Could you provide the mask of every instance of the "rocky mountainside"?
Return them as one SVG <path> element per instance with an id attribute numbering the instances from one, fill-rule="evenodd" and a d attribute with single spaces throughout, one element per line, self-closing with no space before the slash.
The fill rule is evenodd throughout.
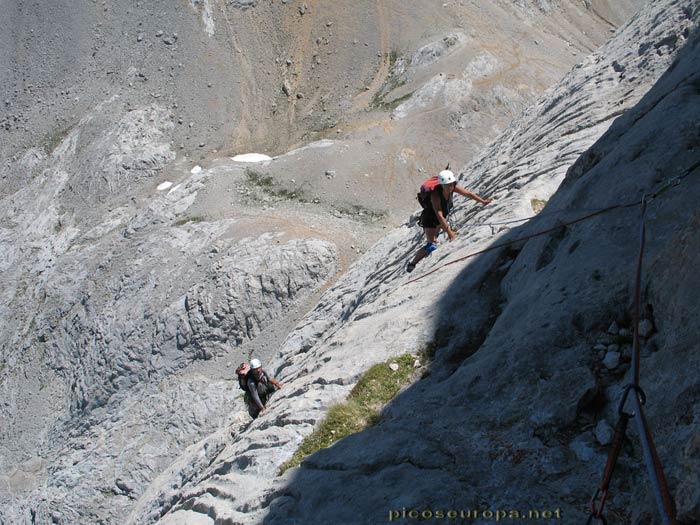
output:
<path id="1" fill-rule="evenodd" d="M 697 171 L 700 160 L 698 120 L 698 25 L 700 10 L 689 1 L 652 3 L 522 116 L 464 174 L 465 183 L 494 192 L 499 201 L 482 210 L 463 204 L 454 221 L 463 233 L 415 271 L 439 270 L 411 281 L 404 271 L 404 262 L 421 243 L 417 230 L 407 225 L 383 238 L 347 272 L 289 337 L 278 356 L 278 374 L 288 385 L 273 402 L 273 409 L 226 445 L 212 464 L 182 488 L 172 489 L 183 476 L 175 470 L 161 480 L 161 492 L 143 499 L 130 521 L 144 524 L 161 515 L 159 523 L 376 523 L 404 510 L 519 509 L 559 512 L 567 523 L 586 520 L 589 498 L 601 477 L 620 396 L 629 379 L 632 294 L 642 198 L 672 179 L 678 182 L 649 203 L 643 283 L 642 371 L 649 416 L 682 520 L 698 521 L 698 353 L 694 335 L 699 325 L 690 298 L 697 293 L 691 262 L 698 251 Z M 276 471 L 320 420 L 328 406 L 345 398 L 368 365 L 410 352 L 418 356 L 427 345 L 437 349 L 429 375 L 402 392 L 383 412 L 378 424 L 317 453 L 279 478 Z M 620 462 L 605 514 L 611 523 L 660 523 L 637 437 L 632 436 Z M 526 241 L 516 240 L 618 204 L 629 205 Z M 532 199 L 550 199 L 539 217 L 517 227 L 517 220 L 532 215 Z M 213 445 L 206 440 L 189 453 L 193 459 Z M 459 260 L 484 248 L 494 248 L 482 257 Z"/>
<path id="2" fill-rule="evenodd" d="M 275 156 L 320 139 L 345 139 L 344 148 L 329 155 L 308 155 L 297 165 L 282 164 L 271 174 L 291 185 L 326 183 L 325 171 L 333 171 L 354 187 L 342 194 L 342 204 L 360 205 L 398 216 L 393 224 L 400 224 L 413 203 L 413 187 L 429 172 L 451 160 L 455 166 L 467 162 L 517 114 L 577 62 L 605 41 L 615 28 L 641 4 L 641 0 L 579 2 L 561 1 L 440 2 L 435 0 L 303 2 L 296 0 L 214 2 L 203 0 L 114 3 L 83 0 L 52 2 L 4 2 L 0 31 L 0 84 L 3 88 L 0 104 L 0 173 L 3 195 L 24 185 L 24 179 L 14 180 L 13 174 L 28 170 L 15 162 L 32 146 L 50 153 L 100 105 L 108 102 L 100 129 L 107 129 L 135 111 L 158 108 L 172 156 L 191 162 L 207 163 L 224 155 L 257 151 Z M 378 190 L 367 200 L 366 185 Z M 327 195 L 341 199 L 333 185 Z"/>
<path id="3" fill-rule="evenodd" d="M 96 2 L 3 4 L 2 69 L 0 252 L 2 288 L 0 366 L 0 523 L 138 523 L 377 522 L 395 507 L 478 504 L 520 505 L 527 500 L 579 513 L 598 478 L 604 449 L 591 438 L 591 424 L 605 429 L 630 359 L 625 337 L 606 333 L 613 320 L 629 331 L 629 278 L 637 218 L 626 211 L 454 266 L 408 284 L 404 262 L 420 244 L 420 230 L 404 220 L 415 208 L 416 185 L 448 159 L 461 166 L 463 184 L 498 199 L 482 211 L 464 204 L 454 215 L 463 235 L 420 265 L 415 275 L 478 249 L 579 216 L 577 212 L 641 197 L 640 191 L 693 165 L 697 151 L 694 45 L 698 13 L 692 2 L 664 1 L 648 6 L 599 50 L 589 56 L 638 7 L 636 2 L 244 2 L 203 1 L 117 5 Z M 660 276 L 645 286 L 649 368 L 659 377 L 685 359 L 687 372 L 667 395 L 681 399 L 663 420 L 662 448 L 686 447 L 667 461 L 682 512 L 693 518 L 694 424 L 693 348 L 688 341 L 697 320 L 682 312 L 693 293 L 689 280 L 693 219 L 693 172 L 684 179 L 685 191 L 670 190 L 649 207 L 649 228 L 670 238 L 651 242 L 648 257 Z M 378 425 L 309 458 L 280 478 L 276 472 L 335 401 L 343 400 L 368 365 L 428 346 L 438 350 L 428 376 L 405 391 L 386 409 Z M 251 423 L 231 377 L 236 364 L 255 353 L 286 383 L 267 414 Z M 634 451 L 624 466 L 632 482 L 610 504 L 624 523 L 631 490 L 644 496 L 644 475 Z M 276 156 L 256 166 L 233 161 L 228 155 L 258 150 Z M 540 217 L 518 228 L 502 223 L 530 215 L 549 199 Z M 633 517 L 653 516 L 653 507 L 638 507 Z M 497 141 L 474 158 L 517 115 Z M 549 87 L 579 61 L 562 83 Z"/>

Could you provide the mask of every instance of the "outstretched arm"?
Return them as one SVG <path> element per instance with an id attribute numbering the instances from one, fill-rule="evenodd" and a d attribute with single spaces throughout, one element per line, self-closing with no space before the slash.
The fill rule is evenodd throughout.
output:
<path id="1" fill-rule="evenodd" d="M 283 385 L 273 378 L 270 378 L 269 381 L 272 384 L 278 389 L 280 389 Z"/>
<path id="2" fill-rule="evenodd" d="M 458 194 L 476 201 L 480 203 L 485 205 L 493 201 L 493 199 L 485 199 L 457 185 L 454 190 Z"/>

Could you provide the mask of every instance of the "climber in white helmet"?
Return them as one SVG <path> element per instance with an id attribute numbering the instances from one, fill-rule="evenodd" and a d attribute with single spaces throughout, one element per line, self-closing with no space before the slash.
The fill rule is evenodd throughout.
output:
<path id="1" fill-rule="evenodd" d="M 418 195 L 419 202 L 424 209 L 418 221 L 423 228 L 427 244 L 420 248 L 412 260 L 407 264 L 407 271 L 412 272 L 419 261 L 428 256 L 437 248 L 437 238 L 442 229 L 446 232 L 450 241 L 456 239 L 456 234 L 450 226 L 446 219 L 453 206 L 453 194 L 456 193 L 485 205 L 489 203 L 494 199 L 485 199 L 457 185 L 454 173 L 448 169 L 440 171 L 437 177 L 433 177 L 424 182 Z"/>
<path id="2" fill-rule="evenodd" d="M 270 376 L 262 369 L 261 362 L 257 359 L 252 359 L 250 363 L 250 371 L 247 373 L 246 378 L 248 393 L 252 403 L 250 403 L 251 415 L 255 417 L 266 410 L 265 406 L 270 395 L 274 392 L 282 387 L 283 385 Z"/>

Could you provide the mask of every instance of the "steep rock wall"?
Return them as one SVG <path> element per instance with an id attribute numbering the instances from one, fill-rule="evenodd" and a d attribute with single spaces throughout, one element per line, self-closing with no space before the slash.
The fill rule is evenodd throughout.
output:
<path id="1" fill-rule="evenodd" d="M 42 144 L 2 163 L 2 273 L 2 388 L 2 442 L 2 496 L 13 502 L 1 511 L 9 522 L 118 522 L 130 508 L 147 509 L 131 519 L 155 518 L 175 504 L 196 501 L 180 489 L 207 474 L 206 469 L 241 426 L 228 407 L 241 405 L 228 383 L 209 381 L 188 370 L 177 378 L 169 377 L 189 364 L 217 356 L 263 332 L 302 299 L 309 296 L 335 271 L 336 250 L 328 243 L 308 239 L 275 246 L 281 237 L 246 237 L 247 226 L 234 216 L 220 221 L 193 214 L 193 203 L 214 176 L 211 170 L 189 176 L 189 158 L 172 163 L 176 151 L 194 153 L 258 143 L 274 148 L 297 140 L 302 130 L 322 131 L 347 110 L 364 111 L 385 80 L 393 50 L 386 32 L 393 32 L 402 48 L 413 49 L 417 39 L 431 42 L 437 35 L 417 33 L 416 8 L 440 29 L 472 20 L 542 25 L 550 51 L 526 52 L 525 56 L 541 56 L 556 48 L 564 58 L 546 66 L 542 78 L 532 74 L 516 103 L 490 84 L 520 51 L 517 45 L 499 55 L 483 104 L 494 103 L 497 117 L 509 118 L 578 55 L 593 47 L 612 26 L 589 21 L 586 7 L 576 3 L 499 3 L 491 13 L 450 11 L 443 2 L 333 2 L 326 11 L 318 4 L 200 1 L 169 5 L 16 4 L 2 22 L 16 25 L 0 37 L 12 56 L 3 55 L 3 84 L 13 87 L 2 114 L 2 146 L 14 154 L 28 144 Z M 386 255 L 381 249 L 367 258 L 374 272 L 360 266 L 292 336 L 282 353 L 313 350 L 323 339 L 342 350 L 353 337 L 370 349 L 347 362 L 329 359 L 324 366 L 300 354 L 289 358 L 288 377 L 301 380 L 295 394 L 309 411 L 302 420 L 290 409 L 290 439 L 277 459 L 285 458 L 330 400 L 342 397 L 367 362 L 385 357 L 384 342 L 375 342 L 373 314 L 384 312 L 383 338 L 393 337 L 389 352 L 413 351 L 433 337 L 430 308 L 422 306 L 400 323 L 392 319 L 392 301 L 383 299 L 401 263 L 385 267 Z M 488 321 L 501 298 L 499 294 L 471 301 L 483 315 L 472 315 L 474 330 Z M 402 232 L 381 243 L 399 262 L 409 251 Z M 170 174 L 182 184 L 154 198 L 155 184 Z M 436 60 L 420 73 L 427 76 L 450 64 Z M 233 471 L 241 465 L 235 446 L 220 457 L 235 459 Z M 40 22 L 37 36 L 21 29 L 33 20 Z M 389 28 L 375 14 L 403 22 Z M 177 458 L 182 450 L 211 432 L 215 433 Z M 334 339 L 334 331 L 351 321 L 354 326 Z M 251 434 L 251 451 L 267 438 Z M 361 29 L 370 42 L 352 41 Z M 349 94 L 356 95 L 356 108 L 347 108 Z M 283 80 L 290 80 L 291 94 L 282 93 Z M 364 15 L 347 17 L 351 5 Z M 526 68 L 516 68 L 512 78 L 517 80 Z M 508 102 L 505 114 L 497 108 L 502 101 Z M 402 337 L 413 330 L 415 341 Z"/>
<path id="2" fill-rule="evenodd" d="M 381 240 L 322 300 L 281 348 L 278 372 L 287 385 L 273 402 L 272 410 L 236 438 L 209 467 L 168 498 L 139 502 L 149 517 L 131 516 L 134 523 L 145 522 L 166 511 L 159 523 L 216 522 L 318 523 L 374 523 L 388 519 L 391 509 L 526 509 L 535 504 L 542 510 L 559 508 L 568 520 L 584 520 L 588 495 L 599 481 L 607 452 L 591 429 L 611 425 L 629 366 L 629 337 L 610 327 L 613 320 L 629 334 L 632 276 L 637 249 L 638 207 L 630 207 L 445 268 L 416 282 L 407 283 L 403 265 L 420 244 L 420 234 L 404 227 Z M 498 243 L 515 239 L 617 203 L 640 203 L 643 195 L 670 177 L 686 174 L 682 189 L 671 189 L 653 203 L 647 215 L 650 238 L 645 261 L 660 272 L 645 274 L 644 317 L 655 329 L 646 333 L 643 366 L 650 396 L 658 401 L 648 409 L 661 451 L 680 450 L 663 456 L 683 517 L 698 519 L 692 470 L 697 460 L 696 377 L 698 353 L 691 336 L 699 320 L 691 313 L 676 317 L 680 304 L 669 294 L 679 288 L 694 290 L 689 265 L 699 247 L 691 237 L 696 226 L 697 174 L 697 30 L 699 10 L 692 2 L 668 1 L 652 3 L 632 20 L 603 51 L 591 57 L 513 125 L 489 151 L 465 172 L 464 181 L 474 189 L 496 193 L 498 201 L 483 210 L 459 205 L 453 220 L 462 233 L 456 242 L 444 245 L 413 275 Z M 319 420 L 325 408 L 346 396 L 354 380 L 369 364 L 408 352 L 417 352 L 435 340 L 440 342 L 430 376 L 407 389 L 384 411 L 380 424 L 309 457 L 301 466 L 275 479 L 277 469 Z M 657 519 L 636 444 L 622 459 L 622 487 L 607 504 L 622 523 Z M 563 184 L 537 219 L 518 227 L 502 223 L 532 215 L 532 198 L 547 199 L 567 172 Z M 672 376 L 671 410 L 660 400 Z M 618 353 L 617 365 L 607 359 L 610 353 Z"/>

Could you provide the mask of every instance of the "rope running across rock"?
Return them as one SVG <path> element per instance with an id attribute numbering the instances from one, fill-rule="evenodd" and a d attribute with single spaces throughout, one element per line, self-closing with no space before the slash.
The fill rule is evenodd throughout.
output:
<path id="1" fill-rule="evenodd" d="M 678 185 L 695 170 L 700 166 L 699 160 L 686 170 L 684 174 L 670 180 L 649 194 L 645 194 L 640 202 L 615 205 L 600 209 L 577 219 L 510 241 L 494 245 L 485 249 L 472 253 L 441 265 L 430 271 L 403 284 L 409 284 L 422 279 L 448 266 L 478 255 L 531 239 L 614 210 L 642 206 L 640 217 L 640 238 L 634 285 L 632 371 L 632 381 L 625 390 L 619 406 L 617 423 L 612 444 L 601 482 L 590 502 L 591 512 L 587 521 L 587 525 L 596 520 L 604 525 L 608 524 L 603 513 L 612 476 L 620 454 L 629 420 L 633 417 L 636 421 L 644 456 L 658 509 L 664 525 L 681 525 L 676 516 L 676 506 L 667 484 L 662 465 L 652 438 L 648 422 L 643 411 L 643 406 L 646 402 L 646 396 L 639 383 L 640 346 L 639 341 L 639 309 L 642 271 L 646 236 L 645 216 L 647 204 L 660 196 L 671 188 Z M 625 404 L 631 392 L 635 413 L 629 414 L 624 411 Z M 521 222 L 517 220 L 504 223 Z"/>

